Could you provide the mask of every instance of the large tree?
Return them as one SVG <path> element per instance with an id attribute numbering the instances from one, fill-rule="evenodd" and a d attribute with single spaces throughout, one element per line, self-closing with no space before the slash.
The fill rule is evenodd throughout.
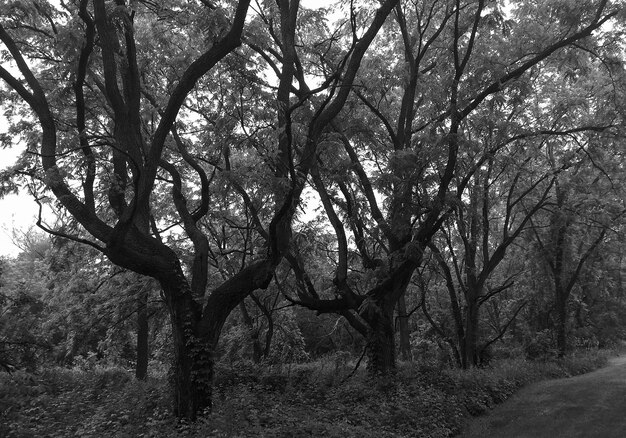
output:
<path id="1" fill-rule="evenodd" d="M 297 302 L 319 312 L 331 312 L 343 315 L 366 337 L 370 371 L 383 373 L 395 368 L 393 311 L 404 294 L 415 270 L 422 262 L 424 251 L 465 193 L 474 173 L 499 150 L 489 147 L 473 152 L 472 125 L 484 114 L 483 107 L 493 101 L 526 102 L 533 91 L 525 87 L 527 78 L 535 68 L 564 51 L 585 51 L 591 35 L 616 14 L 616 6 L 600 1 L 574 10 L 561 3 L 509 2 L 509 13 L 496 1 L 460 1 L 430 0 L 415 2 L 399 2 L 394 11 L 394 19 L 386 24 L 378 50 L 370 51 L 366 59 L 368 67 L 358 79 L 353 100 L 333 126 L 335 139 L 320 151 L 320 171 L 311 175 L 329 221 L 337 236 L 337 267 L 334 278 L 334 299 L 319 293 L 305 274 L 302 261 L 293 263 L 302 285 Z M 367 271 L 356 288 L 348 272 Z M 493 121 L 492 129 L 506 129 L 507 120 Z M 454 189 L 458 197 L 451 193 L 453 181 L 459 181 Z"/>
<path id="2" fill-rule="evenodd" d="M 91 245 L 119 266 L 157 279 L 163 291 L 171 319 L 175 357 L 173 386 L 175 414 L 191 418 L 210 405 L 215 349 L 226 317 L 250 292 L 267 287 L 290 242 L 292 221 L 322 133 L 346 102 L 363 56 L 397 1 L 386 0 L 369 14 L 351 14 L 352 38 L 327 43 L 341 56 L 330 80 L 320 89 L 293 100 L 295 78 L 301 77 L 298 43 L 300 6 L 298 0 L 278 0 L 269 15 L 268 26 L 250 24 L 251 29 L 267 28 L 275 39 L 277 87 L 267 86 L 269 92 L 259 98 L 258 105 L 273 112 L 271 127 L 259 141 L 266 153 L 250 150 L 240 154 L 258 154 L 256 165 L 272 183 L 267 196 L 270 213 L 261 216 L 248 191 L 253 185 L 232 184 L 266 243 L 251 256 L 237 273 L 215 284 L 209 284 L 209 240 L 202 222 L 212 210 L 212 171 L 232 171 L 237 162 L 228 153 L 240 145 L 250 114 L 240 114 L 240 125 L 225 124 L 223 101 L 218 97 L 232 93 L 210 88 L 235 72 L 229 69 L 212 75 L 224 62 L 240 60 L 239 69 L 249 76 L 266 74 L 239 50 L 250 11 L 250 0 L 215 2 L 138 2 L 87 0 L 64 2 L 61 10 L 41 0 L 28 3 L 18 1 L 4 2 L 0 8 L 0 40 L 3 44 L 2 94 L 26 119 L 21 129 L 29 135 L 29 152 L 40 158 L 18 171 L 28 177 L 41 179 L 61 208 L 67 210 L 83 229 L 73 235 L 58 229 L 48 231 Z M 304 107 L 311 112 L 298 138 L 292 124 L 293 112 Z M 204 114 L 200 110 L 212 109 L 203 129 L 210 135 L 184 129 Z M 31 113 L 22 111 L 25 103 Z"/>

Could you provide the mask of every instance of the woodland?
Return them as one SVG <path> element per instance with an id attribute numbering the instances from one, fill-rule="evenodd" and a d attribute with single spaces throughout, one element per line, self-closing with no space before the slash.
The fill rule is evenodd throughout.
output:
<path id="1" fill-rule="evenodd" d="M 625 253 L 626 207 L 626 136 L 625 2 L 604 0 L 343 0 L 315 5 L 297 0 L 60 0 L 4 0 L 0 5 L 0 106 L 7 125 L 0 134 L 1 147 L 24 150 L 16 164 L 0 172 L 0 195 L 17 192 L 36 200 L 41 213 L 30 231 L 14 233 L 21 254 L 0 259 L 0 436 L 455 436 L 468 416 L 479 415 L 531 380 L 584 373 L 601 365 L 626 339 Z"/>

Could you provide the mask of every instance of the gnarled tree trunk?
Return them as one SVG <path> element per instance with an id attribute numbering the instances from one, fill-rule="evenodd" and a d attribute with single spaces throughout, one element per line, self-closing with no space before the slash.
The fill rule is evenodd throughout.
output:
<path id="1" fill-rule="evenodd" d="M 394 309 L 400 297 L 405 293 L 417 264 L 414 260 L 404 260 L 393 274 L 369 292 L 367 297 L 362 305 L 359 314 L 367 324 L 366 344 L 368 360 L 368 371 L 372 374 L 386 374 L 395 370 L 396 366 L 396 355 L 394 321 Z"/>
<path id="2" fill-rule="evenodd" d="M 245 305 L 245 301 L 241 301 L 239 305 L 240 310 L 242 317 L 244 323 L 249 332 L 252 344 L 253 352 L 252 358 L 254 363 L 260 363 L 261 359 L 263 355 L 263 351 L 259 337 L 259 331 L 255 329 L 252 319 Z"/>
<path id="3" fill-rule="evenodd" d="M 211 293 L 204 308 L 195 299 L 179 264 L 166 276 L 161 280 L 170 313 L 172 327 L 174 348 L 173 381 L 175 415 L 193 420 L 198 413 L 211 408 L 212 390 L 216 357 L 215 353 L 223 326 L 227 318 L 243 299 L 256 289 L 266 288 L 271 280 L 276 261 L 263 260 L 251 264 L 222 284 Z"/>
<path id="4" fill-rule="evenodd" d="M 394 371 L 396 367 L 396 358 L 393 319 L 393 306 L 385 305 L 381 306 L 371 303 L 365 318 L 368 323 L 368 329 L 366 343 L 368 362 L 367 368 L 369 373 L 373 375 L 384 375 Z"/>
<path id="5" fill-rule="evenodd" d="M 172 385 L 174 404 L 174 414 L 178 417 L 188 418 L 194 420 L 198 412 L 211 407 L 211 386 L 213 375 L 213 367 L 211 346 L 199 335 L 198 330 L 201 315 L 200 306 L 193 299 L 189 285 L 178 264 L 178 272 L 172 272 L 166 281 L 160 280 L 166 298 L 172 327 L 172 337 L 174 353 L 174 358 L 172 366 Z"/>

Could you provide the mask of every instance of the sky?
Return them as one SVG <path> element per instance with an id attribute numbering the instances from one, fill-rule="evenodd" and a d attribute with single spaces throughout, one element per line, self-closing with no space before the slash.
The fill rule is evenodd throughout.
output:
<path id="1" fill-rule="evenodd" d="M 0 256 L 16 256 L 21 250 L 13 243 L 12 236 L 14 228 L 25 232 L 30 228 L 35 226 L 38 209 L 37 205 L 26 193 L 8 195 L 0 200 Z M 0 171 L 14 164 L 17 157 L 21 152 L 17 147 L 13 149 L 0 149 Z M 0 132 L 5 129 L 1 116 L 0 117 Z"/>

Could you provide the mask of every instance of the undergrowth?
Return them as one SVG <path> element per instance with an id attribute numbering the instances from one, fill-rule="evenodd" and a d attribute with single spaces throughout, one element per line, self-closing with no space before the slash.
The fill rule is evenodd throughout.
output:
<path id="1" fill-rule="evenodd" d="M 50 369 L 35 375 L 22 372 L 0 375 L 0 436 L 13 437 L 204 437 L 400 437 L 411 436 L 441 438 L 457 435 L 467 415 L 480 415 L 507 398 L 522 385 L 545 378 L 566 377 L 590 371 L 606 363 L 608 354 L 588 351 L 556 361 L 534 362 L 518 359 L 500 360 L 490 367 L 468 371 L 445 369 L 426 363 L 402 363 L 395 377 L 371 380 L 361 371 L 350 377 L 353 364 L 341 358 L 333 357 L 312 363 L 278 367 L 262 367 L 244 364 L 219 370 L 215 387 L 213 412 L 202 416 L 193 424 L 177 422 L 169 412 L 169 397 L 164 378 L 153 378 L 138 383 L 128 371 L 97 367 L 91 371 Z"/>

